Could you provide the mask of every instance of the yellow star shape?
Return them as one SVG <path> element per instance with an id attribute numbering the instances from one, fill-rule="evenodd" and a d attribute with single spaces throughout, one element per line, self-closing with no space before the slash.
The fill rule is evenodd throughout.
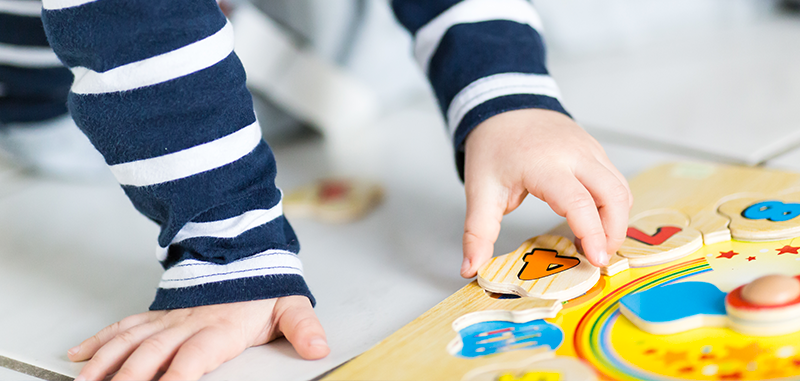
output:
<path id="1" fill-rule="evenodd" d="M 767 351 L 759 346 L 755 341 L 747 345 L 739 348 L 726 345 L 728 353 L 725 357 L 720 360 L 724 361 L 727 360 L 731 360 L 740 361 L 744 363 L 748 363 L 754 361 L 758 356 Z"/>
<path id="2" fill-rule="evenodd" d="M 665 366 L 669 366 L 675 362 L 687 360 L 688 351 L 676 352 L 668 351 L 663 355 L 662 359 L 664 362 Z"/>

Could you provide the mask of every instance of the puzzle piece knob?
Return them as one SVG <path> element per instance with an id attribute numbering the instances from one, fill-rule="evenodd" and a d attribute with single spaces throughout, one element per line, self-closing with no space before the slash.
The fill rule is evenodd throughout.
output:
<path id="1" fill-rule="evenodd" d="M 752 304 L 762 306 L 775 306 L 787 303 L 800 297 L 800 282 L 797 278 L 784 275 L 773 274 L 761 277 L 744 286 L 741 292 L 742 299 Z"/>

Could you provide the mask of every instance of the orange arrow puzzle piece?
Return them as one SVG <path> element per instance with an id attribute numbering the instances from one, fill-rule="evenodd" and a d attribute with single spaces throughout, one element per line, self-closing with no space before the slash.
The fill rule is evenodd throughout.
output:
<path id="1" fill-rule="evenodd" d="M 539 279 L 568 270 L 580 264 L 580 259 L 574 257 L 560 256 L 556 250 L 537 248 L 523 256 L 522 260 L 525 262 L 517 277 L 521 280 L 526 281 Z"/>

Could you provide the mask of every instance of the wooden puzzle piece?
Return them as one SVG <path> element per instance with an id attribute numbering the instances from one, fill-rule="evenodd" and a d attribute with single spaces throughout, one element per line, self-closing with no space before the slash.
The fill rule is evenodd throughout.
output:
<path id="1" fill-rule="evenodd" d="M 709 208 L 704 209 L 691 216 L 690 227 L 700 231 L 703 237 L 703 243 L 706 245 L 722 242 L 730 241 L 732 238 L 729 226 L 730 222 L 730 218 L 719 213 L 718 210 L 719 206 L 729 201 L 746 197 L 757 197 L 761 194 L 750 192 L 739 192 L 724 196 Z"/>
<path id="2" fill-rule="evenodd" d="M 578 258 L 559 255 L 556 250 L 549 249 L 535 248 L 531 252 L 524 255 L 521 261 L 525 262 L 518 275 L 519 279 L 525 281 L 537 280 L 549 276 L 568 270 L 580 264 L 580 260 Z"/>
<path id="3" fill-rule="evenodd" d="M 702 247 L 703 241 L 701 233 L 696 229 L 689 227 L 689 220 L 683 213 L 669 209 L 658 209 L 642 213 L 631 219 L 626 238 L 617 253 L 622 257 L 627 258 L 630 267 L 644 267 L 666 263 L 681 258 L 694 252 Z"/>
<path id="4" fill-rule="evenodd" d="M 562 303 L 556 300 L 548 300 L 532 298 L 504 298 L 491 295 L 479 287 L 469 288 L 465 296 L 470 301 L 483 301 L 483 307 L 479 310 L 465 314 L 454 321 L 451 328 L 459 335 L 447 345 L 448 352 L 454 355 L 469 358 L 516 350 L 537 348 L 546 345 L 553 351 L 562 343 L 563 334 L 558 327 L 543 321 L 542 319 L 555 317 L 562 308 Z"/>
<path id="5" fill-rule="evenodd" d="M 471 325 L 491 321 L 506 321 L 514 323 L 524 323 L 529 321 L 555 317 L 562 308 L 562 303 L 556 300 L 549 300 L 533 298 L 519 298 L 515 299 L 505 299 L 506 303 L 499 304 L 494 308 L 487 306 L 487 309 L 466 314 L 460 317 L 453 322 L 453 329 L 457 332 Z M 475 296 L 479 298 L 482 296 Z"/>
<path id="6" fill-rule="evenodd" d="M 796 192 L 770 197 L 744 197 L 728 201 L 719 206 L 719 213 L 730 218 L 730 228 L 733 239 L 748 241 L 765 241 L 785 239 L 800 235 L 800 197 L 800 193 Z"/>
<path id="7" fill-rule="evenodd" d="M 725 326 L 727 322 L 725 307 L 725 294 L 712 284 L 704 282 L 684 282 L 656 287 L 648 290 L 625 296 L 620 301 L 620 312 L 638 327 L 647 332 L 660 335 L 677 333 L 697 328 L 712 326 Z"/>
<path id="8" fill-rule="evenodd" d="M 730 241 L 732 237 L 729 227 L 730 219 L 722 216 L 715 210 L 704 210 L 699 212 L 692 217 L 689 227 L 699 231 L 702 236 L 704 245 L 710 245 L 716 243 Z"/>
<path id="9" fill-rule="evenodd" d="M 630 268 L 630 264 L 628 258 L 623 257 L 616 253 L 610 257 L 608 265 L 601 268 L 601 274 L 608 276 L 613 276 L 621 272 Z"/>
<path id="10" fill-rule="evenodd" d="M 613 276 L 621 272 L 629 269 L 630 267 L 628 259 L 623 257 L 616 253 L 610 256 L 609 262 L 606 266 L 600 267 L 601 273 L 603 275 L 609 276 Z M 574 238 L 571 231 L 566 227 L 567 231 L 563 232 L 560 232 L 562 236 Z M 580 239 L 575 239 L 575 243 L 577 248 L 580 253 L 584 253 L 580 243 Z"/>
<path id="11" fill-rule="evenodd" d="M 678 333 L 702 327 L 728 327 L 742 334 L 756 336 L 775 336 L 800 331 L 800 276 L 768 275 L 757 279 L 746 285 L 739 287 L 726 295 L 715 286 L 705 282 L 686 282 L 664 285 L 633 294 L 627 295 L 620 299 L 620 312 L 637 327 L 649 333 L 661 335 Z"/>
<path id="12" fill-rule="evenodd" d="M 344 179 L 335 179 L 324 179 L 297 189 L 286 196 L 283 201 L 284 211 L 288 217 L 293 218 L 314 217 L 326 222 L 339 223 L 354 221 L 365 216 L 379 204 L 383 196 L 383 188 L 378 184 L 362 180 Z"/>
<path id="13" fill-rule="evenodd" d="M 759 278 L 746 285 L 738 287 L 729 293 L 725 300 L 725 306 L 731 321 L 731 327 L 742 333 L 757 336 L 767 336 L 782 335 L 800 330 L 800 275 L 793 277 L 782 275 L 769 275 Z"/>
<path id="14" fill-rule="evenodd" d="M 513 298 L 509 299 L 494 297 L 477 286 L 467 289 L 465 296 L 468 302 L 483 302 L 480 308 L 476 306 L 474 312 L 467 313 L 452 322 L 452 328 L 458 335 L 447 346 L 448 352 L 455 356 L 471 358 L 518 350 L 528 350 L 546 347 L 548 352 L 557 349 L 563 340 L 563 333 L 557 326 L 544 322 L 542 319 L 555 317 L 562 308 L 562 302 L 532 298 Z"/>
<path id="15" fill-rule="evenodd" d="M 598 379 L 594 371 L 584 363 L 573 358 L 560 356 L 554 358 L 535 361 L 531 361 L 516 366 L 510 365 L 502 365 L 487 367 L 475 370 L 467 374 L 462 380 L 465 381 L 570 381 L 574 380 L 587 381 L 594 381 Z"/>
<path id="16" fill-rule="evenodd" d="M 492 292 L 515 294 L 525 297 L 558 300 L 568 300 L 582 295 L 596 284 L 600 276 L 600 270 L 589 263 L 576 249 L 573 243 L 565 237 L 550 235 L 542 235 L 527 240 L 514 252 L 493 258 L 478 270 L 478 283 L 485 289 Z"/>
<path id="17" fill-rule="evenodd" d="M 458 331 L 459 336 L 448 345 L 448 352 L 455 356 L 473 358 L 511 351 L 532 349 L 540 347 L 548 347 L 550 351 L 554 351 L 562 344 L 564 336 L 563 331 L 557 326 L 540 319 L 519 323 L 504 321 L 487 321 L 474 324 L 464 327 Z"/>

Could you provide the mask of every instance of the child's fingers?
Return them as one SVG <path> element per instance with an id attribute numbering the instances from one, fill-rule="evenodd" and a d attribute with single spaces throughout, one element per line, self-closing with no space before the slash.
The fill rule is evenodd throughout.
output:
<path id="1" fill-rule="evenodd" d="M 180 347 L 197 332 L 188 325 L 183 324 L 162 331 L 155 334 L 142 341 L 138 346 L 122 365 L 111 381 L 140 380 L 151 380 L 157 373 L 160 368 L 171 360 Z M 217 347 L 212 350 L 216 351 Z"/>
<path id="2" fill-rule="evenodd" d="M 133 327 L 149 322 L 151 319 L 150 312 L 130 316 L 118 322 L 106 327 L 93 336 L 83 341 L 82 343 L 68 351 L 68 358 L 72 361 L 78 362 L 86 360 L 92 357 L 101 347 L 121 333 L 128 330 Z"/>
<path id="3" fill-rule="evenodd" d="M 91 359 L 82 369 L 76 380 L 87 380 L 101 379 L 119 369 L 125 360 L 145 339 L 164 329 L 165 328 L 159 321 L 137 325 L 125 331 L 120 332 L 96 351 Z"/>
<path id="4" fill-rule="evenodd" d="M 589 262 L 598 267 L 607 265 L 609 258 L 607 251 L 607 242 L 605 233 L 595 201 L 589 191 L 570 173 L 556 175 L 546 179 L 547 183 L 542 192 L 543 200 L 547 202 L 556 213 L 565 217 L 572 231 L 581 242 L 584 252 Z"/>
<path id="5" fill-rule="evenodd" d="M 463 240 L 463 251 L 464 259 L 461 270 L 461 277 L 470 278 L 476 275 L 478 268 L 492 257 L 495 243 L 499 235 L 502 220 L 506 207 L 500 203 L 507 198 L 499 196 L 493 187 L 473 182 L 466 184 L 466 200 L 467 204 Z"/>
<path id="6" fill-rule="evenodd" d="M 602 165 L 598 164 L 582 166 L 576 173 L 576 177 L 586 188 L 590 193 L 598 210 L 607 241 L 607 253 L 615 253 L 625 239 L 630 207 L 629 190 L 625 183 L 620 182 L 619 178 Z"/>
<path id="7" fill-rule="evenodd" d="M 206 373 L 215 369 L 223 363 L 236 356 L 246 349 L 243 345 L 232 341 L 228 332 L 218 327 L 209 327 L 202 330 L 187 340 L 177 351 L 168 369 L 159 381 L 188 380 L 197 380 Z"/>
<path id="8" fill-rule="evenodd" d="M 604 155 L 600 155 L 597 160 L 616 177 L 617 177 L 627 190 L 629 203 L 629 207 L 632 207 L 634 199 L 628 183 L 626 178 L 619 171 L 608 158 L 608 157 Z"/>
<path id="9" fill-rule="evenodd" d="M 292 296 L 281 298 L 276 304 L 275 308 L 279 311 L 277 326 L 280 331 L 293 346 L 300 356 L 308 360 L 313 360 L 322 358 L 328 355 L 330 351 L 327 342 L 325 332 L 314 311 L 308 298 L 301 296 Z"/>

